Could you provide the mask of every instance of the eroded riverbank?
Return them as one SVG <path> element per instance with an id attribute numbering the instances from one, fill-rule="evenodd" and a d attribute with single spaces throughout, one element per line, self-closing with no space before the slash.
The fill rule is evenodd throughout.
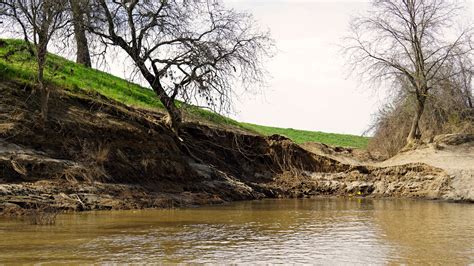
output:
<path id="1" fill-rule="evenodd" d="M 161 113 L 132 108 L 97 95 L 91 95 L 58 90 L 51 97 L 50 118 L 44 128 L 38 127 L 36 107 L 23 101 L 30 96 L 34 100 L 30 87 L 12 82 L 1 82 L 0 159 L 0 212 L 9 215 L 20 214 L 29 209 L 51 208 L 62 211 L 162 208 L 223 203 L 231 201 L 271 198 L 283 198 L 323 196 L 376 197 L 437 199 L 473 202 L 474 192 L 472 172 L 463 175 L 463 179 L 448 172 L 444 169 L 415 161 L 404 165 L 377 165 L 372 163 L 362 164 L 341 159 L 341 154 L 321 154 L 297 145 L 287 138 L 277 135 L 265 137 L 229 128 L 219 128 L 190 121 L 186 122 L 180 130 L 180 139 L 161 123 Z M 472 141 L 467 143 L 469 154 L 473 148 Z"/>

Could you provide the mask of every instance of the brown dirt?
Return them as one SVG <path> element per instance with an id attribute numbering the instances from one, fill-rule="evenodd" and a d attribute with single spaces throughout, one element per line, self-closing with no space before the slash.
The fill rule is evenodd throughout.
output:
<path id="1" fill-rule="evenodd" d="M 442 197 L 445 199 L 455 200 L 474 201 L 474 134 L 450 134 L 437 136 L 431 143 L 426 143 L 419 146 L 415 149 L 404 151 L 385 161 L 374 165 L 381 167 L 403 165 L 409 163 L 418 162 L 442 169 L 452 178 L 450 183 L 451 189 Z"/>
<path id="2" fill-rule="evenodd" d="M 213 204 L 227 201 L 257 199 L 267 197 L 301 197 L 323 195 L 338 195 L 442 198 L 450 189 L 450 177 L 442 170 L 422 164 L 382 167 L 357 164 L 341 160 L 340 156 L 318 153 L 301 147 L 281 136 L 264 137 L 192 123 L 185 123 L 180 134 L 182 141 L 162 124 L 160 113 L 132 108 L 95 94 L 72 93 L 57 89 L 52 95 L 50 103 L 50 116 L 44 128 L 38 126 L 38 99 L 30 87 L 9 81 L 0 81 L 0 179 L 0 212 L 21 214 L 21 210 L 47 205 L 66 210 L 118 209 L 183 206 L 198 204 Z"/>
<path id="3" fill-rule="evenodd" d="M 426 188 L 420 190 L 419 195 L 425 195 L 426 198 L 437 198 L 447 200 L 457 201 L 474 202 L 474 134 L 448 134 L 436 136 L 430 143 L 422 143 L 408 150 L 403 151 L 391 158 L 385 160 L 379 155 L 375 154 L 371 154 L 366 151 L 354 149 L 337 147 L 331 147 L 323 144 L 315 143 L 307 143 L 302 146 L 309 151 L 319 155 L 329 157 L 339 162 L 356 166 L 365 166 L 371 169 L 377 169 L 375 172 L 379 175 L 389 169 L 400 169 L 405 171 L 414 165 L 422 166 L 427 169 L 420 170 L 417 178 L 411 179 L 405 179 L 400 176 L 407 176 L 405 175 L 396 174 L 397 178 L 401 181 L 400 185 L 409 184 L 420 189 L 420 185 L 410 184 L 414 180 L 421 178 L 433 178 L 432 181 L 422 185 Z M 428 172 L 436 169 L 442 175 L 433 175 Z M 403 196 L 410 195 L 415 196 L 414 192 L 403 193 Z M 376 189 L 373 193 L 380 194 Z M 381 194 L 387 195 L 391 193 L 386 192 Z"/>
<path id="4" fill-rule="evenodd" d="M 304 149 L 310 152 L 315 154 L 333 159 L 339 162 L 344 164 L 357 165 L 366 165 L 371 164 L 382 161 L 387 158 L 378 153 L 372 153 L 366 150 L 353 148 L 341 147 L 327 145 L 322 143 L 312 142 L 308 142 L 301 145 Z"/>

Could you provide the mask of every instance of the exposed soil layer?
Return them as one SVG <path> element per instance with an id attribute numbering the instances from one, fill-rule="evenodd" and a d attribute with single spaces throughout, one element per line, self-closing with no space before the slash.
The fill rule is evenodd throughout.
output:
<path id="1" fill-rule="evenodd" d="M 75 93 L 58 89 L 53 92 L 50 101 L 50 117 L 44 126 L 38 125 L 39 111 L 39 99 L 31 87 L 9 81 L 0 81 L 0 179 L 0 211 L 4 213 L 17 213 L 24 209 L 50 207 L 68 210 L 118 209 L 183 206 L 220 203 L 225 201 L 258 199 L 268 197 L 306 197 L 319 195 L 393 197 L 409 197 L 473 201 L 472 198 L 456 198 L 452 192 L 453 177 L 441 169 L 418 163 L 404 165 L 370 166 L 338 160 L 338 156 L 319 153 L 301 147 L 281 136 L 265 137 L 188 122 L 184 124 L 178 137 L 161 123 L 162 114 L 151 111 L 135 109 L 94 94 Z"/>

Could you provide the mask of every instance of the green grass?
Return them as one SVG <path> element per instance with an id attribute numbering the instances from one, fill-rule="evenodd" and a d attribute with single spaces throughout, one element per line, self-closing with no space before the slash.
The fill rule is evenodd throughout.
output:
<path id="1" fill-rule="evenodd" d="M 285 136 L 291 139 L 296 143 L 301 144 L 307 142 L 318 142 L 330 145 L 337 146 L 360 148 L 366 148 L 370 138 L 352 135 L 344 134 L 329 133 L 314 131 L 299 130 L 290 128 L 280 128 L 258 125 L 246 123 L 240 123 L 246 128 L 252 130 L 258 133 L 264 135 L 268 135 L 277 134 Z"/>
<path id="2" fill-rule="evenodd" d="M 76 92 L 82 90 L 88 92 L 96 92 L 104 96 L 131 106 L 164 111 L 164 107 L 158 99 L 153 91 L 112 75 L 108 73 L 84 67 L 57 55 L 49 54 L 45 70 L 45 77 L 47 81 L 59 87 Z M 243 123 L 209 111 L 195 107 L 188 107 L 185 111 L 196 119 L 212 123 L 219 126 L 230 126 L 255 133 L 266 135 L 278 134 L 283 135 L 298 143 L 314 141 L 332 145 L 361 148 L 366 148 L 369 138 L 358 136 L 278 128 Z M 36 66 L 35 60 L 23 49 L 26 45 L 23 41 L 7 39 L 0 42 L 0 79 L 11 79 L 26 83 L 30 83 L 35 80 Z"/>
<path id="3" fill-rule="evenodd" d="M 118 78 L 108 73 L 84 67 L 61 57 L 54 55 L 49 55 L 46 65 L 45 72 L 45 78 L 56 85 L 71 90 L 75 90 L 80 89 L 88 91 L 95 91 L 107 97 L 129 105 L 140 107 L 153 108 L 163 108 L 162 104 L 155 96 L 153 91 L 145 89 L 136 84 L 131 83 L 123 79 Z M 23 41 L 15 40 L 6 40 L 7 45 L 0 48 L 0 77 L 10 78 L 25 82 L 31 82 L 35 78 L 36 63 L 25 50 L 16 52 L 6 60 L 4 55 L 10 51 L 15 50 L 25 45 Z"/>

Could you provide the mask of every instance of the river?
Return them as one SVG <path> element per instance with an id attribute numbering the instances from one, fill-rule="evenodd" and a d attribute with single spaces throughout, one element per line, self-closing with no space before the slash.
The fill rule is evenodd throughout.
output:
<path id="1" fill-rule="evenodd" d="M 389 263 L 428 264 L 474 264 L 474 205 L 432 201 L 363 199 L 319 199 L 271 200 L 240 202 L 223 205 L 184 209 L 158 210 L 112 211 L 65 214 L 58 216 L 55 226 L 30 225 L 23 221 L 1 218 L 0 223 L 0 263 L 100 263 L 127 262 L 146 263 L 150 262 L 181 263 L 300 263 L 347 264 L 358 263 L 385 264 Z"/>

